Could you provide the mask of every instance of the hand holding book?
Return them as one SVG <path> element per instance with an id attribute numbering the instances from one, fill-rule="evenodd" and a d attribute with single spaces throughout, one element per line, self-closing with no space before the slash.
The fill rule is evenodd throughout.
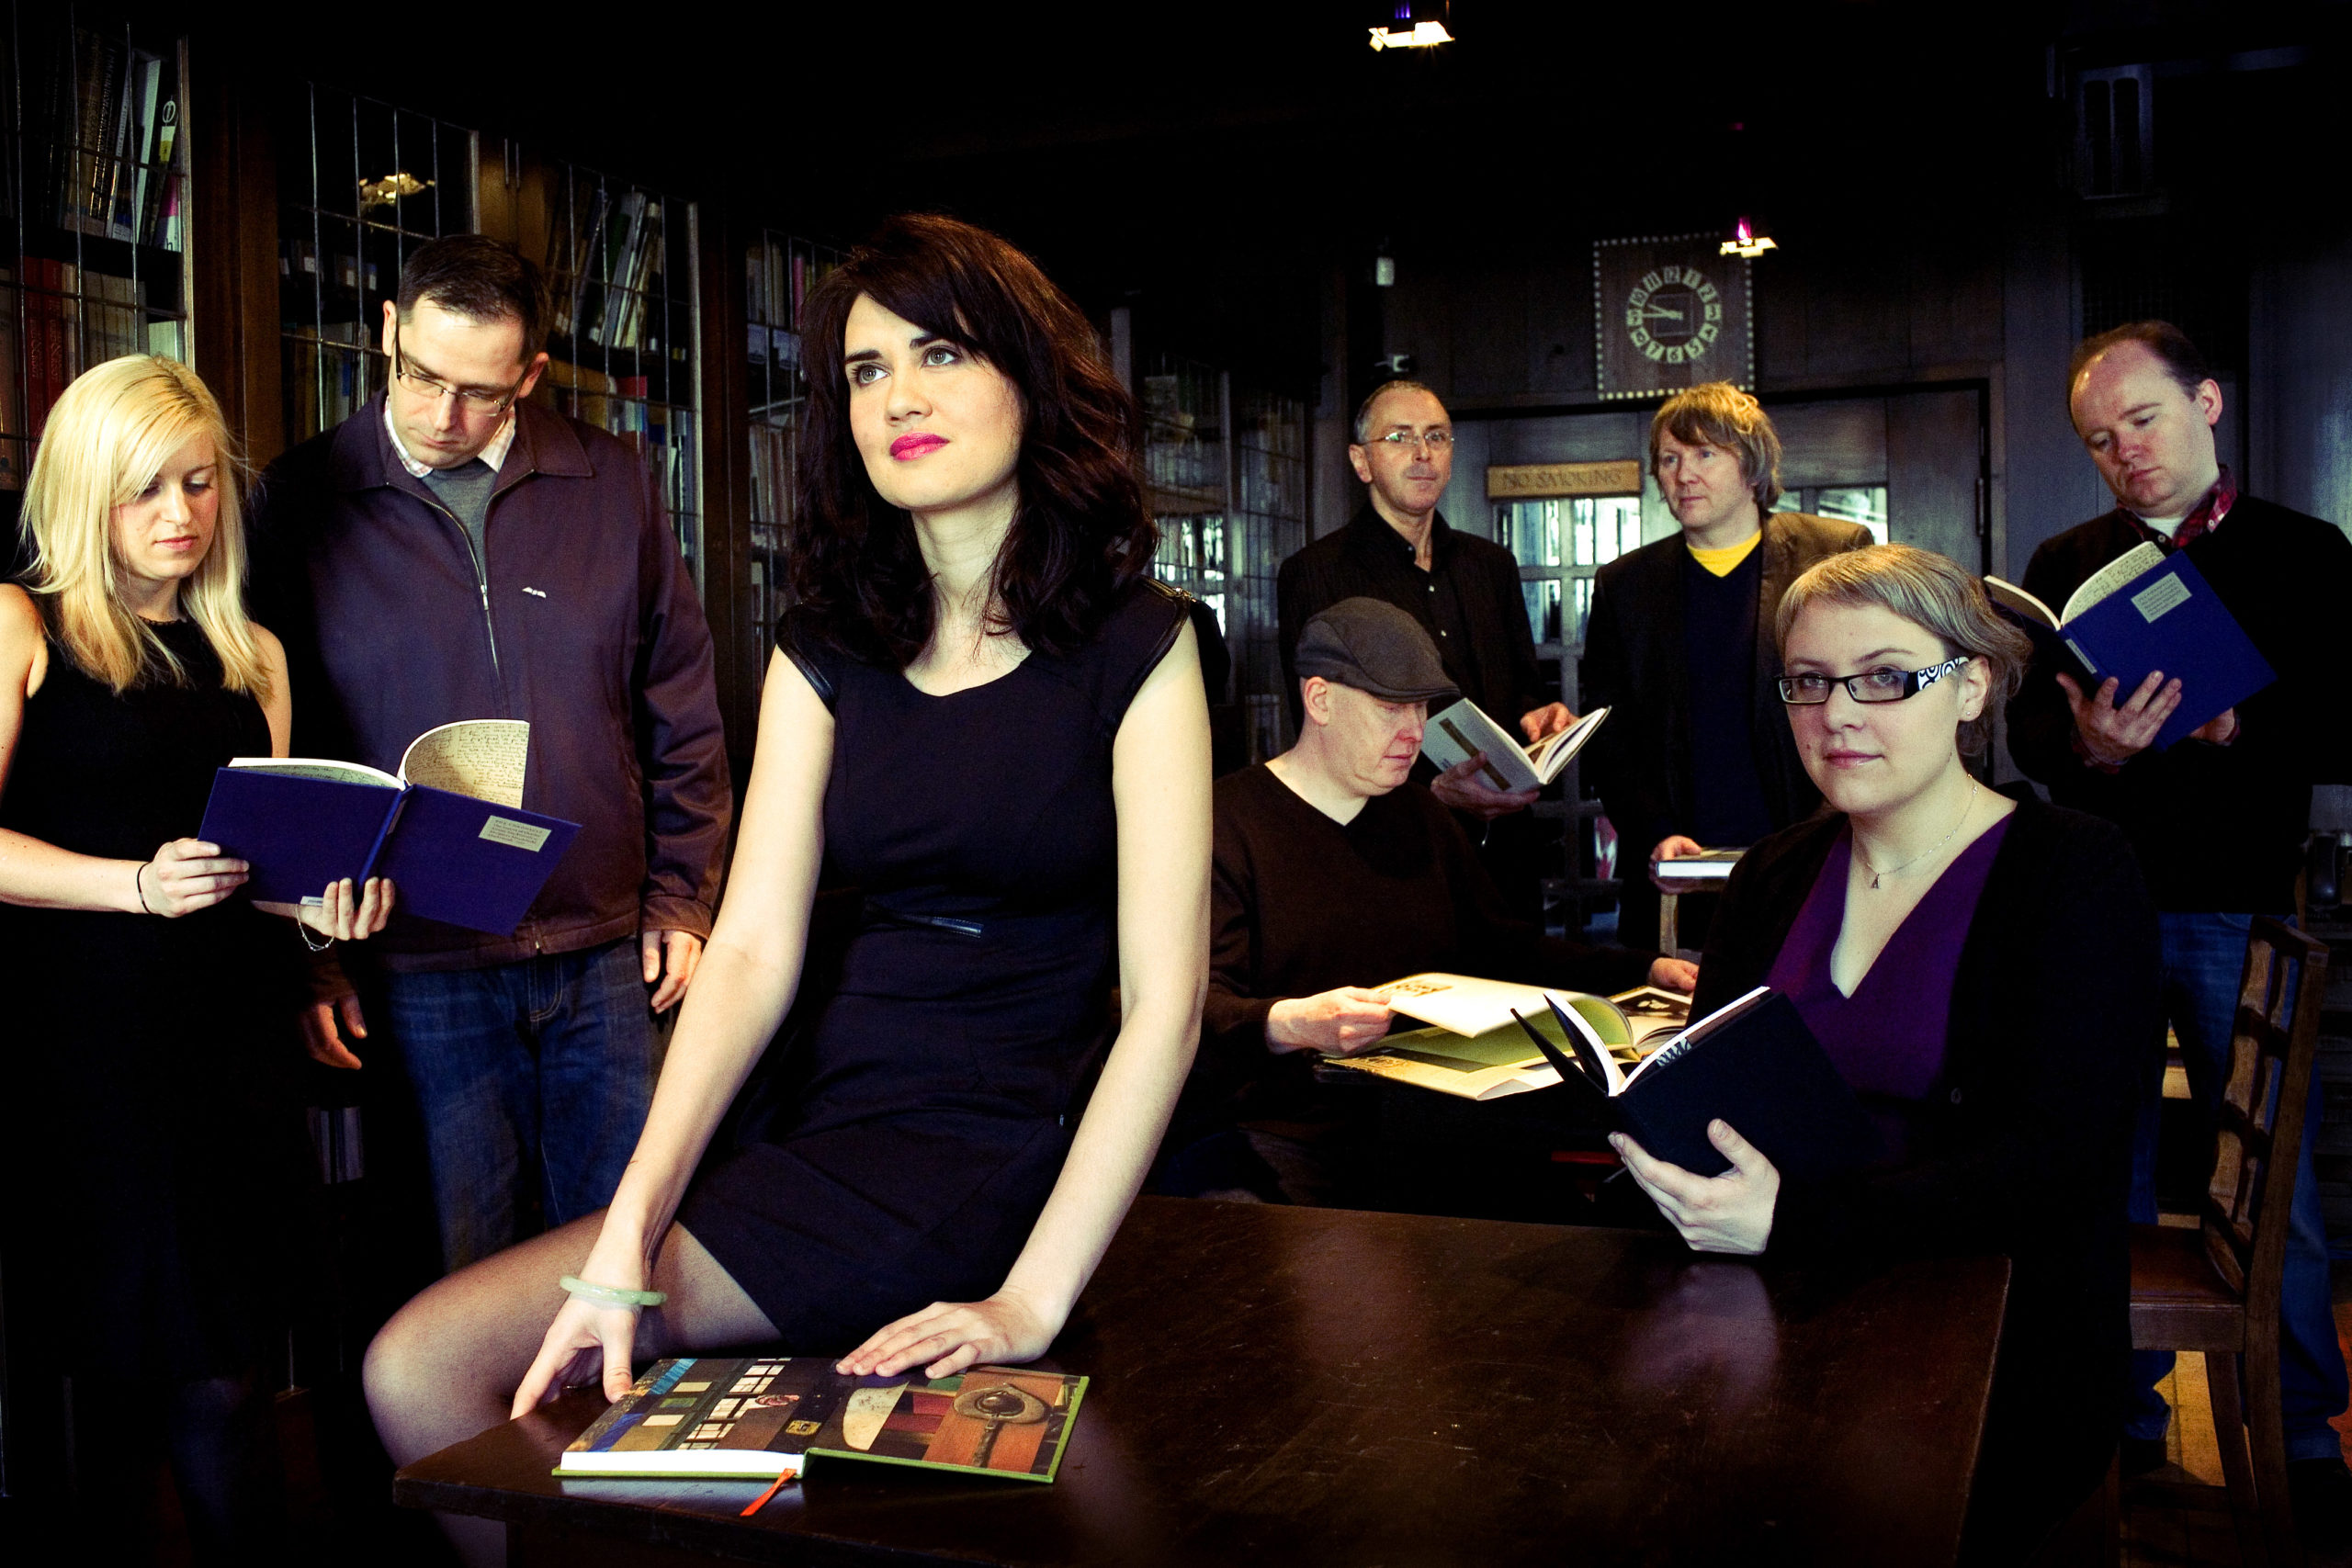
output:
<path id="1" fill-rule="evenodd" d="M 1731 1163 L 1728 1171 L 1706 1178 L 1652 1156 L 1624 1133 L 1611 1134 L 1610 1142 L 1634 1179 L 1693 1250 L 1749 1256 L 1762 1253 L 1770 1238 L 1781 1179 L 1773 1164 L 1720 1117 L 1708 1123 L 1710 1144 Z"/>

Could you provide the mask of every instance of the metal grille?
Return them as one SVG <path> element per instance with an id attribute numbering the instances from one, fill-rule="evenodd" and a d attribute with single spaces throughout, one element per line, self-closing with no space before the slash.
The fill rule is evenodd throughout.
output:
<path id="1" fill-rule="evenodd" d="M 698 213 L 695 204 L 574 164 L 551 160 L 547 165 L 545 262 L 555 304 L 548 386 L 557 405 L 585 423 L 608 430 L 638 450 L 659 485 L 687 564 L 699 588 L 707 581 L 700 436 L 702 393 L 697 364 L 700 328 Z"/>
<path id="2" fill-rule="evenodd" d="M 279 261 L 282 381 L 287 444 L 297 444 L 342 423 L 385 387 L 390 360 L 380 348 L 384 306 L 396 299 L 406 255 L 435 237 L 474 231 L 478 133 L 434 118 L 330 88 L 307 85 L 300 94 L 297 123 L 282 145 Z"/>

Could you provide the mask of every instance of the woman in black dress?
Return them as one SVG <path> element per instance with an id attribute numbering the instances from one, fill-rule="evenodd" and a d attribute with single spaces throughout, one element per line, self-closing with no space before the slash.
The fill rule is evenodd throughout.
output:
<path id="1" fill-rule="evenodd" d="M 1034 1359 L 1051 1342 L 1138 1188 L 1196 1041 L 1205 961 L 1209 761 L 1203 689 L 1183 598 L 1144 579 L 1154 538 L 1134 465 L 1132 402 L 1099 360 L 1084 316 L 1021 254 L 995 237 L 944 218 L 895 219 L 811 294 L 805 321 L 812 388 L 792 547 L 797 605 L 780 626 L 727 900 L 670 1050 L 642 1140 L 610 1209 L 449 1278 L 405 1307 L 370 1348 L 367 1382 L 380 1434 L 401 1462 L 474 1433 L 584 1374 L 616 1398 L 629 1387 L 631 1356 L 781 1338 L 791 1351 L 842 1354 L 846 1371 L 947 1375 L 975 1362 Z M 810 984 L 773 1065 L 784 1106 L 743 1148 L 697 1167 L 723 1113 L 795 1004 L 820 866 L 864 899 L 845 955 Z M 641 1313 L 626 1296 L 649 1287 L 667 1299 Z"/>
<path id="2" fill-rule="evenodd" d="M 36 1497 L 62 1480 L 39 1472 L 62 1459 L 55 1373 L 72 1378 L 82 1508 L 97 1510 L 119 1542 L 142 1489 L 124 1475 L 161 1428 L 196 1546 L 205 1560 L 256 1561 L 272 1551 L 279 1516 L 265 1365 L 277 1257 L 270 1221 L 288 1199 L 291 1105 L 276 1091 L 300 1050 L 293 937 L 236 898 L 246 867 L 194 839 L 217 768 L 237 754 L 283 754 L 291 714 L 282 649 L 242 611 L 243 551 L 231 445 L 216 402 L 190 369 L 142 355 L 98 366 L 70 386 L 51 411 L 25 494 L 23 517 L 35 554 L 26 586 L 0 583 L 0 945 L 12 968 L 7 1063 L 17 1115 L 0 1157 L 10 1395 L 10 1480 Z M 372 884 L 356 904 L 346 882 L 303 919 L 328 936 L 358 937 L 381 927 L 390 892 Z"/>

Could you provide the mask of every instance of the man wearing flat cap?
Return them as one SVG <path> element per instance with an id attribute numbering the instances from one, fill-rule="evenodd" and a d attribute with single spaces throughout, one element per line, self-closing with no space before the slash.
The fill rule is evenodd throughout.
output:
<path id="1" fill-rule="evenodd" d="M 1244 1190 L 1280 1201 L 1314 1202 L 1343 1197 L 1347 1118 L 1337 1096 L 1314 1080 L 1312 1061 L 1375 1046 L 1390 1028 L 1390 1010 L 1363 988 L 1431 969 L 1600 993 L 1652 983 L 1689 991 L 1696 967 L 1650 953 L 1588 948 L 1550 937 L 1509 914 L 1454 816 L 1422 785 L 1409 783 L 1429 710 L 1458 695 L 1431 640 L 1416 618 L 1383 601 L 1358 596 L 1329 606 L 1305 624 L 1295 653 L 1304 716 L 1298 743 L 1277 759 L 1220 778 L 1215 785 L 1211 964 L 1202 1048 L 1170 1141 L 1171 1190 Z"/>

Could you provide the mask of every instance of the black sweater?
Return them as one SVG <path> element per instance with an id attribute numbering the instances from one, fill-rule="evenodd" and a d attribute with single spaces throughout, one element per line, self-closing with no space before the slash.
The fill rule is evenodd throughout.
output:
<path id="1" fill-rule="evenodd" d="M 1358 817 L 1342 826 L 1298 797 L 1261 763 L 1216 782 L 1210 964 L 1202 1050 L 1188 1093 L 1188 1110 L 1218 1103 L 1239 1114 L 1268 1114 L 1293 1107 L 1306 1091 L 1313 1053 L 1272 1054 L 1264 1042 L 1265 1021 L 1273 1002 L 1349 986 L 1374 986 L 1420 971 L 1442 971 L 1607 993 L 1643 984 L 1654 954 L 1569 944 L 1509 916 L 1453 816 L 1420 785 L 1410 784 L 1366 801 Z"/>
<path id="2" fill-rule="evenodd" d="M 2129 1342 L 2126 1208 L 2134 1072 L 2162 1047 L 2156 919 L 2128 842 L 2113 826 L 2030 799 L 2017 807 L 1967 931 L 1950 1000 L 1946 1063 L 1906 1166 L 1837 1180 L 1781 1187 L 1769 1254 L 1872 1262 L 1909 1255 L 1999 1253 L 2012 1259 L 2013 1274 L 1979 1485 L 1996 1505 L 2034 1514 L 2089 1489 L 2112 1446 Z M 1735 871 L 1713 929 L 1693 1013 L 1702 1016 L 1764 981 L 1846 818 L 1831 813 L 1788 829 L 1756 846 Z"/>
<path id="3" fill-rule="evenodd" d="M 2053 801 L 2116 821 L 2131 838 L 2156 905 L 2163 909 L 2283 913 L 2290 908 L 2314 783 L 2352 781 L 2352 698 L 2337 631 L 2352 583 L 2352 544 L 2331 524 L 2250 497 L 2242 497 L 2215 529 L 2186 547 L 2188 555 L 2279 677 L 2276 683 L 2238 705 L 2241 731 L 2227 747 L 2184 739 L 2165 751 L 2143 751 L 2113 773 L 2086 764 L 2073 748 L 2074 721 L 2050 658 L 2040 655 L 2007 711 L 2010 750 L 2019 770 L 2048 786 Z M 2030 561 L 2023 587 L 2057 610 L 2086 579 L 2146 537 L 2136 522 L 2118 510 L 2042 543 Z"/>

